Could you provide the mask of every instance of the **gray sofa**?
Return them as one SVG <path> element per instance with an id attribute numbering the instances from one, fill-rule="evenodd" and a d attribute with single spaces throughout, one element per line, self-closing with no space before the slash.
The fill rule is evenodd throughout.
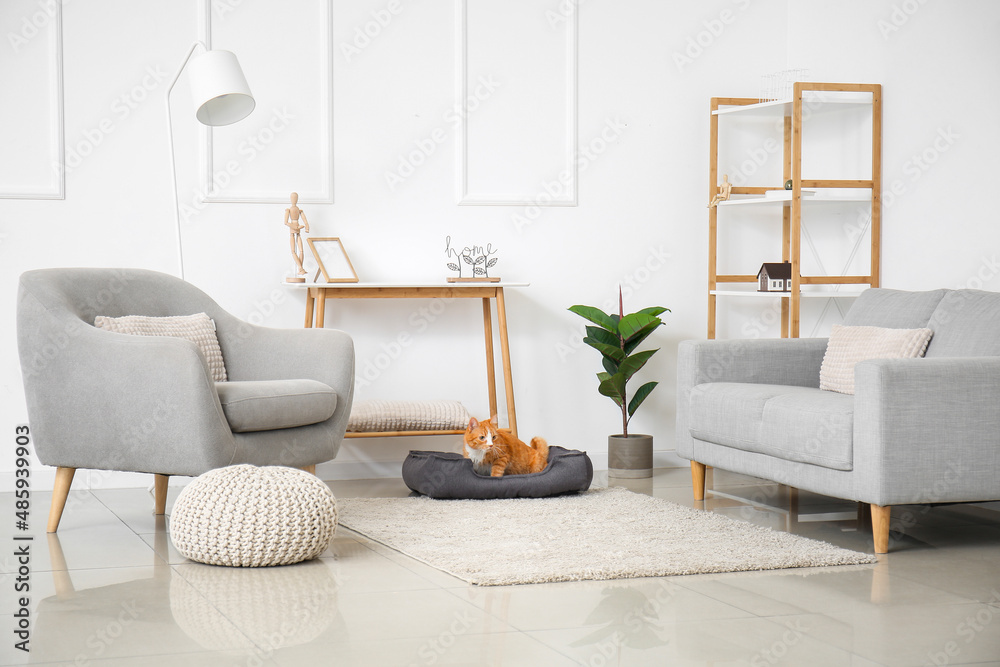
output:
<path id="1" fill-rule="evenodd" d="M 704 499 L 705 465 L 758 477 L 821 494 L 871 504 L 875 553 L 888 553 L 891 506 L 898 505 L 1000 500 L 1000 294 L 973 290 L 936 290 L 923 293 L 871 288 L 857 299 L 842 324 L 905 329 L 929 327 L 934 333 L 923 359 L 870 359 L 855 366 L 855 395 L 819 390 L 820 371 L 828 339 L 707 340 L 682 342 L 679 347 L 677 406 L 677 453 L 691 461 L 695 499 Z"/>

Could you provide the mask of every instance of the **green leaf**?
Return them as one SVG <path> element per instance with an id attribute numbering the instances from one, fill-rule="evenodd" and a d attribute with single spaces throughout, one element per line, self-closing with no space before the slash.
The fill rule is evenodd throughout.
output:
<path id="1" fill-rule="evenodd" d="M 652 381 L 641 386 L 634 394 L 628 406 L 628 413 L 630 418 L 651 392 L 657 386 L 658 382 Z"/>
<path id="2" fill-rule="evenodd" d="M 642 309 L 637 313 L 652 315 L 650 316 L 658 316 L 665 312 L 671 312 L 670 309 L 661 307 L 650 307 Z"/>
<path id="3" fill-rule="evenodd" d="M 599 382 L 603 383 L 611 378 L 612 374 L 605 372 L 600 372 L 596 374 L 598 378 Z"/>
<path id="4" fill-rule="evenodd" d="M 626 382 L 640 369 L 643 367 L 648 360 L 659 349 L 655 349 L 637 353 L 628 357 L 620 364 L 618 373 L 621 374 Z"/>
<path id="5" fill-rule="evenodd" d="M 624 385 L 618 380 L 619 376 L 612 376 L 599 384 L 599 391 L 602 395 L 610 397 L 619 407 L 624 403 Z"/>
<path id="6" fill-rule="evenodd" d="M 602 356 L 602 364 L 605 369 L 609 374 L 613 375 L 618 372 L 619 366 L 618 362 L 606 356 Z"/>
<path id="7" fill-rule="evenodd" d="M 660 322 L 659 318 L 649 315 L 641 313 L 632 313 L 622 318 L 618 325 L 618 333 L 627 341 L 642 330 L 645 327 L 652 323 Z"/>
<path id="8" fill-rule="evenodd" d="M 661 321 L 657 320 L 640 329 L 637 333 L 626 341 L 624 347 L 625 354 L 630 354 L 657 328 L 662 325 Z"/>
<path id="9" fill-rule="evenodd" d="M 617 322 L 609 315 L 597 308 L 583 305 L 574 305 L 569 308 L 570 311 L 588 320 L 613 333 L 617 333 Z"/>
<path id="10" fill-rule="evenodd" d="M 588 337 L 592 338 L 605 344 L 620 347 L 621 345 L 618 336 L 600 327 L 594 326 L 587 326 L 586 330 Z"/>
<path id="11" fill-rule="evenodd" d="M 583 340 L 583 342 L 597 350 L 607 357 L 609 357 L 619 363 L 620 363 L 624 360 L 626 356 L 623 350 L 617 346 L 607 345 L 601 342 L 586 336 Z"/>

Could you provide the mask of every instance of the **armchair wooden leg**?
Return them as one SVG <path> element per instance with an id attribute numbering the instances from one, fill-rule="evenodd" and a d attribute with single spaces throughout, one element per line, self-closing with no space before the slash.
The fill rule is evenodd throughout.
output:
<path id="1" fill-rule="evenodd" d="M 55 479 L 51 506 L 47 528 L 47 533 L 55 533 L 57 531 L 69 492 L 72 484 L 76 469 L 67 467 L 58 467 Z"/>
<path id="2" fill-rule="evenodd" d="M 879 506 L 872 503 L 871 508 L 872 527 L 874 543 L 874 549 L 876 554 L 884 554 L 888 553 L 889 534 L 891 511 L 891 506 Z"/>
<path id="3" fill-rule="evenodd" d="M 699 501 L 704 500 L 705 491 L 706 469 L 706 465 L 695 461 L 691 461 L 691 467 L 692 481 L 694 500 Z"/>
<path id="4" fill-rule="evenodd" d="M 311 474 L 315 475 L 316 465 L 308 465 L 306 466 L 302 466 L 301 468 L 302 470 Z"/>
<path id="5" fill-rule="evenodd" d="M 165 515 L 169 476 L 158 474 L 154 474 L 154 515 Z"/>

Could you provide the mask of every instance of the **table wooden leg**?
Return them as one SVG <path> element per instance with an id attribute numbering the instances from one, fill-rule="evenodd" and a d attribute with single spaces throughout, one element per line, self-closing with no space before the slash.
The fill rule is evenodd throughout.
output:
<path id="1" fill-rule="evenodd" d="M 502 360 L 507 406 L 511 431 L 517 438 L 517 431 L 514 400 L 513 386 L 508 337 L 507 326 L 503 288 L 497 288 L 496 296 Z"/>
<path id="2" fill-rule="evenodd" d="M 490 298 L 482 298 L 483 308 L 485 339 L 486 363 L 490 416 L 496 415 L 498 410 L 497 403 L 496 381 L 495 372 L 492 323 L 491 318 L 491 307 Z"/>
<path id="3" fill-rule="evenodd" d="M 305 321 L 304 328 L 313 328 L 313 318 L 315 302 L 315 296 L 318 291 L 313 288 L 307 288 L 307 294 L 305 316 Z"/>
<path id="4" fill-rule="evenodd" d="M 326 294 L 325 290 L 317 289 L 316 312 L 316 321 L 315 326 L 322 329 L 325 325 L 325 310 Z"/>

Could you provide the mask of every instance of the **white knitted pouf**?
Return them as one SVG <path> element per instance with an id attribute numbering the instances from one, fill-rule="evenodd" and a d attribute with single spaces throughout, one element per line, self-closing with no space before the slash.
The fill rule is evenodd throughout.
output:
<path id="1" fill-rule="evenodd" d="M 236 465 L 209 471 L 196 478 L 181 491 L 170 514 L 169 529 L 174 546 L 186 558 L 207 564 L 242 567 L 256 567 L 291 564 L 317 557 L 325 551 L 333 537 L 337 524 L 335 497 L 329 488 L 314 475 L 298 469 L 283 467 L 258 467 L 250 465 Z"/>

